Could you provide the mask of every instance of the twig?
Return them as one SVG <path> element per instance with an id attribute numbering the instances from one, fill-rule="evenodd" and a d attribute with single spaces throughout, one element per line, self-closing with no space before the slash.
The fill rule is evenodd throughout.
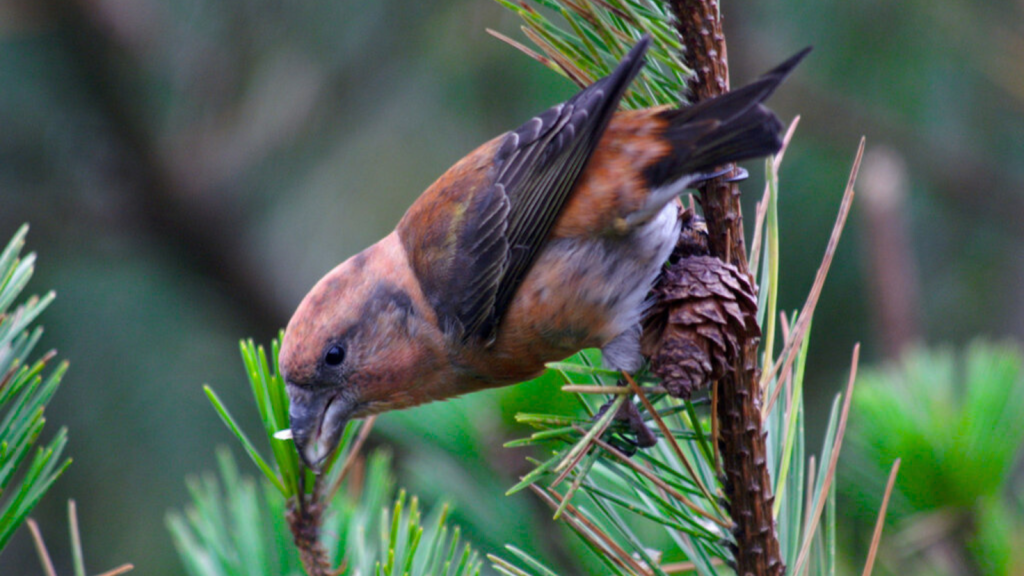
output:
<path id="1" fill-rule="evenodd" d="M 376 416 L 371 416 L 366 419 L 347 456 L 337 477 L 326 492 L 322 490 L 321 476 L 315 476 L 313 489 L 307 499 L 304 482 L 306 475 L 300 467 L 299 488 L 294 501 L 290 503 L 290 508 L 287 519 L 304 568 L 309 576 L 335 576 L 345 571 L 346 561 L 336 568 L 331 569 L 331 562 L 327 549 L 319 542 L 324 512 L 336 494 L 345 478 L 359 460 L 358 456 L 375 423 Z"/>
<path id="2" fill-rule="evenodd" d="M 327 551 L 319 541 L 319 537 L 322 524 L 324 505 L 320 488 L 319 476 L 317 476 L 308 503 L 304 487 L 302 483 L 289 512 L 287 518 L 303 566 L 309 576 L 331 576 L 333 572 Z"/>

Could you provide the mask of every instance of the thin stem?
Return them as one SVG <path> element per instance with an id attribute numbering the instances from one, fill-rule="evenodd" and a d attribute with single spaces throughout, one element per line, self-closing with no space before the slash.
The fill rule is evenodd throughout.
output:
<path id="1" fill-rule="evenodd" d="M 777 532 L 772 515 L 772 482 L 767 466 L 767 448 L 761 409 L 763 400 L 759 376 L 758 334 L 746 334 L 740 343 L 737 356 L 719 381 L 715 403 L 724 492 L 729 502 L 729 512 L 735 524 L 733 534 L 736 538 L 735 570 L 739 574 L 761 576 L 780 576 L 785 573 Z M 718 0 L 670 0 L 669 4 L 676 18 L 676 27 L 684 46 L 689 66 L 696 72 L 688 84 L 695 103 L 724 94 L 729 88 L 727 49 Z M 708 243 L 711 255 L 733 264 L 741 274 L 749 274 L 739 187 L 721 176 L 702 184 L 699 196 L 708 230 Z M 735 173 L 735 165 L 724 167 Z"/>
<path id="2" fill-rule="evenodd" d="M 322 524 L 324 507 L 319 476 L 315 477 L 313 489 L 308 503 L 304 488 L 304 472 L 300 476 L 300 489 L 296 496 L 297 502 L 293 503 L 287 519 L 293 535 L 293 540 L 299 551 L 300 559 L 304 568 L 309 576 L 331 576 L 333 572 L 327 550 L 320 544 L 319 540 Z"/>

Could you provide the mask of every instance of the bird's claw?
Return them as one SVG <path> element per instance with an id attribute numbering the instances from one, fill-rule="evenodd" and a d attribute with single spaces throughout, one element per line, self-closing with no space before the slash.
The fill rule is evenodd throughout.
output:
<path id="1" fill-rule="evenodd" d="M 622 403 L 614 417 L 615 421 L 626 423 L 627 429 L 624 434 L 620 434 L 611 443 L 631 457 L 638 448 L 648 448 L 654 446 L 657 442 L 657 438 L 653 431 L 646 425 L 636 405 L 632 402 L 627 401 Z M 614 401 L 614 398 L 605 403 L 594 417 L 598 418 L 605 413 Z"/>

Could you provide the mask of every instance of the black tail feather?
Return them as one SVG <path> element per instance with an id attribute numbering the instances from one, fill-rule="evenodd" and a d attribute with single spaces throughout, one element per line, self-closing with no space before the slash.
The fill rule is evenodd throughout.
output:
<path id="1" fill-rule="evenodd" d="M 664 111 L 664 117 L 670 123 L 665 135 L 672 144 L 674 152 L 648 169 L 646 176 L 652 187 L 658 187 L 687 175 L 708 172 L 720 165 L 774 154 L 781 148 L 784 125 L 763 103 L 811 50 L 806 48 L 753 82 L 741 88 L 686 108 Z"/>

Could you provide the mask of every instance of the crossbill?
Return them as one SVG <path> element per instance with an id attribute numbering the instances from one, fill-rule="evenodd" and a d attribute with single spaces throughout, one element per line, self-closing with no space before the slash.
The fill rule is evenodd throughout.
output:
<path id="1" fill-rule="evenodd" d="M 802 52 L 747 86 L 692 106 L 617 111 L 621 99 L 642 67 L 650 39 L 645 37 L 627 54 L 612 73 L 517 128 L 483 144 L 453 165 L 413 203 L 391 234 L 331 270 L 305 296 L 287 326 L 278 361 L 290 400 L 292 434 L 302 459 L 315 470 L 335 448 L 345 424 L 351 419 L 528 380 L 542 373 L 546 362 L 560 360 L 586 347 L 600 347 L 607 367 L 630 371 L 641 367 L 640 323 L 652 284 L 675 244 L 681 226 L 674 199 L 686 189 L 721 172 L 715 169 L 727 163 L 774 154 L 780 148 L 783 125 L 762 103 L 806 54 Z"/>

